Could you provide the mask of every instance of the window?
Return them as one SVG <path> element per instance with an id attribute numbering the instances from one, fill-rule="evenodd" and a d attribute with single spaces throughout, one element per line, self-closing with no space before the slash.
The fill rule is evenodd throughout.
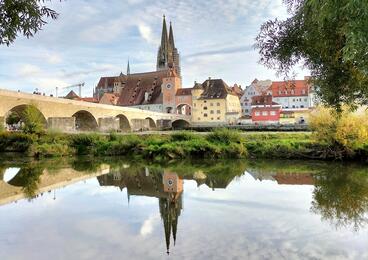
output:
<path id="1" fill-rule="evenodd" d="M 202 108 L 205 110 L 207 110 L 207 107 Z"/>
<path id="2" fill-rule="evenodd" d="M 221 111 L 219 110 L 217 110 L 217 114 L 221 114 Z"/>
<path id="3" fill-rule="evenodd" d="M 305 98 L 304 101 L 307 102 L 307 98 Z"/>
<path id="4" fill-rule="evenodd" d="M 256 116 L 260 116 L 260 112 L 258 111 L 256 111 L 255 114 Z"/>
<path id="5" fill-rule="evenodd" d="M 213 106 L 213 103 L 211 101 L 210 106 Z"/>
<path id="6" fill-rule="evenodd" d="M 277 115 L 276 114 L 276 112 L 274 111 L 270 111 L 270 115 L 273 116 Z"/>
<path id="7" fill-rule="evenodd" d="M 217 106 L 220 106 L 220 103 L 218 101 Z"/>
<path id="8" fill-rule="evenodd" d="M 302 91 L 302 94 L 305 94 L 306 92 L 304 88 Z"/>
<path id="9" fill-rule="evenodd" d="M 205 112 L 204 117 L 207 117 L 209 115 L 206 113 Z"/>
<path id="10" fill-rule="evenodd" d="M 299 106 L 302 108 L 304 108 L 304 105 Z"/>
<path id="11" fill-rule="evenodd" d="M 267 111 L 263 111 L 262 114 L 262 116 L 267 116 L 268 114 L 268 112 Z"/>
<path id="12" fill-rule="evenodd" d="M 198 121 L 200 121 L 200 117 L 198 117 Z"/>
<path id="13" fill-rule="evenodd" d="M 214 120 L 214 118 L 211 118 L 211 120 Z"/>
<path id="14" fill-rule="evenodd" d="M 217 117 L 217 120 L 220 120 L 220 117 Z"/>
<path id="15" fill-rule="evenodd" d="M 196 107 L 196 103 L 194 103 L 194 107 Z"/>
<path id="16" fill-rule="evenodd" d="M 206 99 L 205 101 L 204 99 L 204 103 L 207 103 Z"/>

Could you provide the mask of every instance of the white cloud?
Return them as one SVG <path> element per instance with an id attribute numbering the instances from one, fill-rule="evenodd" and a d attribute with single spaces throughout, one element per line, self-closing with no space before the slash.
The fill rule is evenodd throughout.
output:
<path id="1" fill-rule="evenodd" d="M 153 230 L 155 225 L 159 224 L 159 221 L 160 219 L 158 214 L 156 214 L 148 217 L 143 223 L 143 224 L 140 229 L 140 235 L 144 237 L 148 236 L 148 235 L 152 234 Z"/>
<path id="2" fill-rule="evenodd" d="M 139 31 L 142 38 L 149 43 L 156 44 L 158 42 L 154 36 L 153 36 L 151 28 L 147 25 L 142 23 L 138 25 L 138 27 Z"/>
<path id="3" fill-rule="evenodd" d="M 18 76 L 23 77 L 32 77 L 40 75 L 42 71 L 40 67 L 30 64 L 22 64 L 18 69 Z"/>

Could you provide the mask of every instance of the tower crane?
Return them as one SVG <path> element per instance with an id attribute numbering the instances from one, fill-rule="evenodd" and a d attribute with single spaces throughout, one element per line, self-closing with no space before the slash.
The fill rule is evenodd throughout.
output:
<path id="1" fill-rule="evenodd" d="M 84 82 L 82 83 L 76 84 L 60 88 L 63 89 L 68 89 L 78 87 L 79 89 L 79 97 L 83 96 L 82 95 L 82 86 L 83 88 L 85 84 Z M 56 97 L 58 97 L 58 93 L 59 87 L 56 87 Z"/>

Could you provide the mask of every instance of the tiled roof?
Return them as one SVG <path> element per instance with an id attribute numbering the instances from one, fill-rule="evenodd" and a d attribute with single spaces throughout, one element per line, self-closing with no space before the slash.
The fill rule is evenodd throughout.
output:
<path id="1" fill-rule="evenodd" d="M 251 105 L 253 106 L 260 105 L 280 105 L 277 103 L 272 101 L 272 96 L 270 95 L 263 95 L 259 96 L 256 96 L 252 97 L 252 101 Z"/>
<path id="2" fill-rule="evenodd" d="M 80 98 L 72 89 L 64 98 L 66 99 L 79 100 L 80 100 Z"/>
<path id="3" fill-rule="evenodd" d="M 221 99 L 226 98 L 228 94 L 234 95 L 234 94 L 229 86 L 221 79 L 209 79 L 202 83 L 202 86 L 204 90 L 200 98 L 201 99 Z"/>
<path id="4" fill-rule="evenodd" d="M 117 76 L 112 76 L 110 77 L 101 77 L 98 84 L 97 83 L 97 88 L 105 88 L 113 86 L 115 81 L 116 81 L 120 78 Z M 125 77 L 125 75 L 122 75 L 122 77 Z"/>
<path id="5" fill-rule="evenodd" d="M 125 106 L 129 106 L 147 104 L 158 104 L 162 103 L 161 86 L 164 78 L 170 75 L 170 70 L 163 70 L 161 71 L 156 71 L 152 72 L 131 74 L 124 77 L 123 82 L 123 86 L 122 91 L 120 97 L 118 101 L 118 105 Z M 147 101 L 145 98 L 147 94 Z"/>
<path id="6" fill-rule="evenodd" d="M 182 89 L 178 89 L 176 93 L 176 96 L 186 96 L 191 95 L 192 88 L 180 88 Z"/>
<path id="7" fill-rule="evenodd" d="M 90 102 L 94 103 L 98 103 L 98 100 L 92 97 L 87 97 L 83 98 L 80 98 L 81 101 Z"/>
<path id="8" fill-rule="evenodd" d="M 310 88 L 310 85 L 309 85 L 307 80 L 292 80 L 290 81 L 278 81 L 272 82 L 272 92 L 273 96 L 277 97 L 286 96 L 307 96 L 309 92 Z"/>

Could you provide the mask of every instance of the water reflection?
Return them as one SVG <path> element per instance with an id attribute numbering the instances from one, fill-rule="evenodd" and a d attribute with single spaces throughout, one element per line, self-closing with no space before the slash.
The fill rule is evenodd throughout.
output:
<path id="1" fill-rule="evenodd" d="M 336 164 L 277 161 L 248 162 L 242 161 L 188 162 L 170 163 L 165 165 L 153 164 L 147 164 L 126 159 L 117 160 L 103 159 L 93 161 L 87 160 L 75 160 L 30 162 L 25 164 L 3 163 L 0 167 L 0 205 L 5 204 L 25 198 L 33 199 L 47 191 L 51 191 L 84 180 L 97 177 L 98 184 L 102 187 L 118 187 L 121 192 L 126 192 L 128 203 L 132 196 L 157 198 L 157 211 L 160 213 L 166 247 L 166 253 L 170 254 L 170 246 L 176 243 L 179 221 L 182 213 L 184 201 L 184 182 L 189 180 L 195 181 L 197 186 L 206 186 L 213 190 L 225 189 L 238 180 L 243 181 L 247 176 L 259 183 L 270 183 L 287 187 L 298 187 L 298 185 L 306 185 L 312 188 L 312 200 L 310 204 L 310 210 L 338 229 L 343 228 L 351 228 L 356 232 L 366 227 L 368 207 L 368 171 L 366 167 L 361 165 L 346 165 Z M 4 171 L 11 167 L 20 167 L 19 172 L 7 182 L 3 181 Z"/>

